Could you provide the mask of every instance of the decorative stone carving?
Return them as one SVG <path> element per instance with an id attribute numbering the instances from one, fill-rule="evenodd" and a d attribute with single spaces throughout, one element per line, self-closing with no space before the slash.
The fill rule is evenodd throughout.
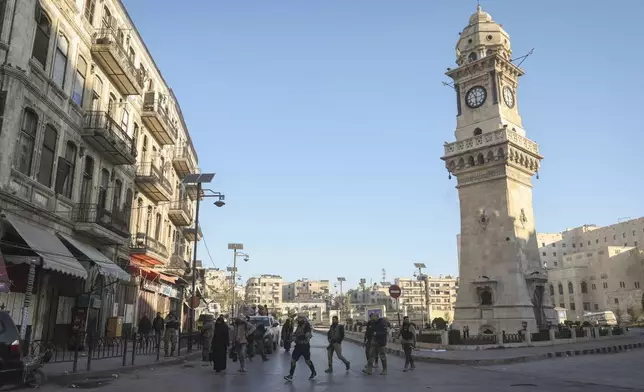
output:
<path id="1" fill-rule="evenodd" d="M 479 211 L 479 216 L 478 221 L 481 226 L 483 229 L 484 230 L 486 229 L 489 223 L 490 218 L 485 209 L 483 209 Z"/>
<path id="2" fill-rule="evenodd" d="M 527 223 L 527 217 L 526 217 L 524 209 L 522 208 L 520 212 L 519 220 L 524 228 L 525 228 L 525 223 Z"/>

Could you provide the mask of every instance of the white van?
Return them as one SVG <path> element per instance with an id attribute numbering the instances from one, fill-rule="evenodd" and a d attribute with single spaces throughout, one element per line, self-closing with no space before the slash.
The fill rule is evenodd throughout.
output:
<path id="1" fill-rule="evenodd" d="M 583 315 L 583 321 L 589 321 L 594 327 L 595 325 L 602 326 L 614 326 L 618 324 L 615 316 L 612 311 L 604 311 L 602 312 L 597 312 L 587 313 Z"/>

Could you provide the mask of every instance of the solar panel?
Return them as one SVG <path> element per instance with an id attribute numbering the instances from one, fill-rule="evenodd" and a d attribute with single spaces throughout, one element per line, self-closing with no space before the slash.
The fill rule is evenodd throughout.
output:
<path id="1" fill-rule="evenodd" d="M 210 183 L 213 179 L 215 175 L 215 173 L 208 173 L 204 174 L 201 174 L 197 182 L 202 183 Z"/>
<path id="2" fill-rule="evenodd" d="M 187 184 L 192 184 L 197 183 L 197 179 L 199 178 L 200 174 L 188 174 L 182 179 L 182 183 Z"/>
<path id="3" fill-rule="evenodd" d="M 182 183 L 186 184 L 209 183 L 214 179 L 215 173 L 206 173 L 204 174 L 189 174 L 185 176 L 182 180 Z"/>

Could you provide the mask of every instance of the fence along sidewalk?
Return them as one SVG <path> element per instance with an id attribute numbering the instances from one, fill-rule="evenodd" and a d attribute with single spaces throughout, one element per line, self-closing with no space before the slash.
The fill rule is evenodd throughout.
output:
<path id="1" fill-rule="evenodd" d="M 120 367 L 130 366 L 138 364 L 151 364 L 165 361 L 164 348 L 164 342 L 162 338 L 153 335 L 139 336 L 135 333 L 127 336 L 113 338 L 107 337 L 94 337 L 89 334 L 80 334 L 73 336 L 66 342 L 62 344 L 39 340 L 31 342 L 29 346 L 29 355 L 40 354 L 49 348 L 53 354 L 51 361 L 46 365 L 46 371 L 51 374 L 77 373 L 86 371 L 116 369 Z M 191 353 L 188 349 L 188 341 L 192 340 L 192 348 L 200 351 L 202 346 L 202 339 L 198 332 L 191 335 L 185 333 L 180 335 L 177 341 L 177 350 L 174 356 L 168 359 L 176 359 Z"/>

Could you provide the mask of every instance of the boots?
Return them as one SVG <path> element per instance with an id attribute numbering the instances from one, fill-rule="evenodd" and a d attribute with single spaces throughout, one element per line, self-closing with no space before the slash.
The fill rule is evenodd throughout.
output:
<path id="1" fill-rule="evenodd" d="M 382 370 L 380 374 L 383 375 L 387 375 L 387 364 L 386 360 L 381 360 L 382 366 Z"/>

